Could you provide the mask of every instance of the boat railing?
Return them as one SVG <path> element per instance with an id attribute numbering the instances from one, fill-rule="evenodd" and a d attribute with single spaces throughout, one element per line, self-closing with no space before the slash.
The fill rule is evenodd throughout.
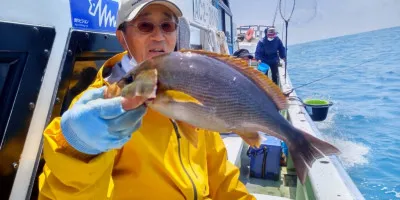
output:
<path id="1" fill-rule="evenodd" d="M 323 200 L 328 199 L 332 200 L 339 199 L 352 199 L 363 200 L 364 198 L 340 162 L 337 156 L 328 156 L 316 160 L 311 167 L 306 181 L 304 185 L 300 183 L 298 178 L 295 197 L 296 200 L 303 200 L 318 199 Z M 303 130 L 318 138 L 323 139 L 322 135 L 308 114 L 303 105 L 298 99 L 295 90 L 289 95 L 289 108 L 282 113 L 294 126 Z M 241 161 L 240 157 L 244 146 L 243 140 L 235 134 L 223 134 L 222 137 L 226 146 L 229 161 L 240 168 L 241 165 Z M 293 87 L 288 74 L 285 75 L 284 64 L 279 69 L 280 86 L 283 92 L 293 89 Z M 272 196 L 260 194 L 254 194 L 259 199 L 271 199 Z M 288 168 L 294 167 L 290 165 L 291 159 L 289 154 L 288 163 Z"/>
<path id="2" fill-rule="evenodd" d="M 296 199 L 322 199 L 320 200 L 329 199 L 364 199 L 364 198 L 341 164 L 337 156 L 333 155 L 334 156 L 328 156 L 316 160 L 310 169 L 306 183 L 303 186 L 298 179 L 298 184 L 296 194 Z M 289 96 L 289 107 L 287 110 L 287 118 L 294 126 L 303 130 L 318 138 L 323 139 L 322 135 L 308 114 L 303 105 L 299 100 L 295 91 L 293 91 Z M 291 90 L 293 87 L 288 73 L 285 74 L 284 64 L 279 68 L 280 86 L 283 92 Z"/>

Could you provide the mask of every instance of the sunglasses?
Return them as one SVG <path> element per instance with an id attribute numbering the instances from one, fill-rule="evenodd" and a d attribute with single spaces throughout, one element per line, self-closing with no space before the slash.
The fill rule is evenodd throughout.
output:
<path id="1" fill-rule="evenodd" d="M 162 22 L 162 23 L 157 25 L 151 22 L 140 22 L 136 24 L 138 25 L 130 24 L 126 24 L 129 26 L 137 27 L 140 32 L 145 33 L 149 33 L 153 32 L 156 26 L 160 27 L 163 32 L 168 33 L 174 32 L 177 28 L 177 23 L 176 23 L 172 21 L 165 21 L 167 22 Z"/>

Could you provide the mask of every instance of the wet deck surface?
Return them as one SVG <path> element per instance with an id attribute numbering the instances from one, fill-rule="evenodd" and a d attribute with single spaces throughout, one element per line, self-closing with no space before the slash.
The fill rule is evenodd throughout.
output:
<path id="1" fill-rule="evenodd" d="M 248 145 L 244 144 L 241 154 L 241 169 L 240 167 L 241 174 L 239 179 L 245 184 L 248 189 L 250 193 L 262 194 L 286 198 L 291 199 L 295 199 L 296 191 L 296 185 L 297 177 L 295 171 L 288 171 L 285 166 L 281 168 L 281 178 L 279 181 L 267 180 L 256 178 L 250 177 L 250 160 L 246 153 L 248 149 Z"/>

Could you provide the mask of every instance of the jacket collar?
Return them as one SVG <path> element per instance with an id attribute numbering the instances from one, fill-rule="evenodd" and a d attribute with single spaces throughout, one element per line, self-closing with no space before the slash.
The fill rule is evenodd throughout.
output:
<path id="1" fill-rule="evenodd" d="M 112 68 L 116 63 L 121 61 L 123 57 L 127 54 L 127 51 L 126 51 L 119 53 L 115 55 L 106 61 L 103 65 L 99 70 L 96 77 L 96 80 L 100 80 L 93 83 L 93 87 L 94 86 L 102 87 L 104 85 L 105 85 L 109 86 L 110 84 L 104 79 L 103 74 L 104 68 Z"/>

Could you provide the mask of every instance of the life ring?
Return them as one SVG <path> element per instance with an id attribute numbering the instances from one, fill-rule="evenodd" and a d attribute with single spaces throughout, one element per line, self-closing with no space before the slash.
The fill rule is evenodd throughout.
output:
<path id="1" fill-rule="evenodd" d="M 249 41 L 253 38 L 254 30 L 255 29 L 249 28 L 246 33 L 245 37 L 247 41 Z"/>

